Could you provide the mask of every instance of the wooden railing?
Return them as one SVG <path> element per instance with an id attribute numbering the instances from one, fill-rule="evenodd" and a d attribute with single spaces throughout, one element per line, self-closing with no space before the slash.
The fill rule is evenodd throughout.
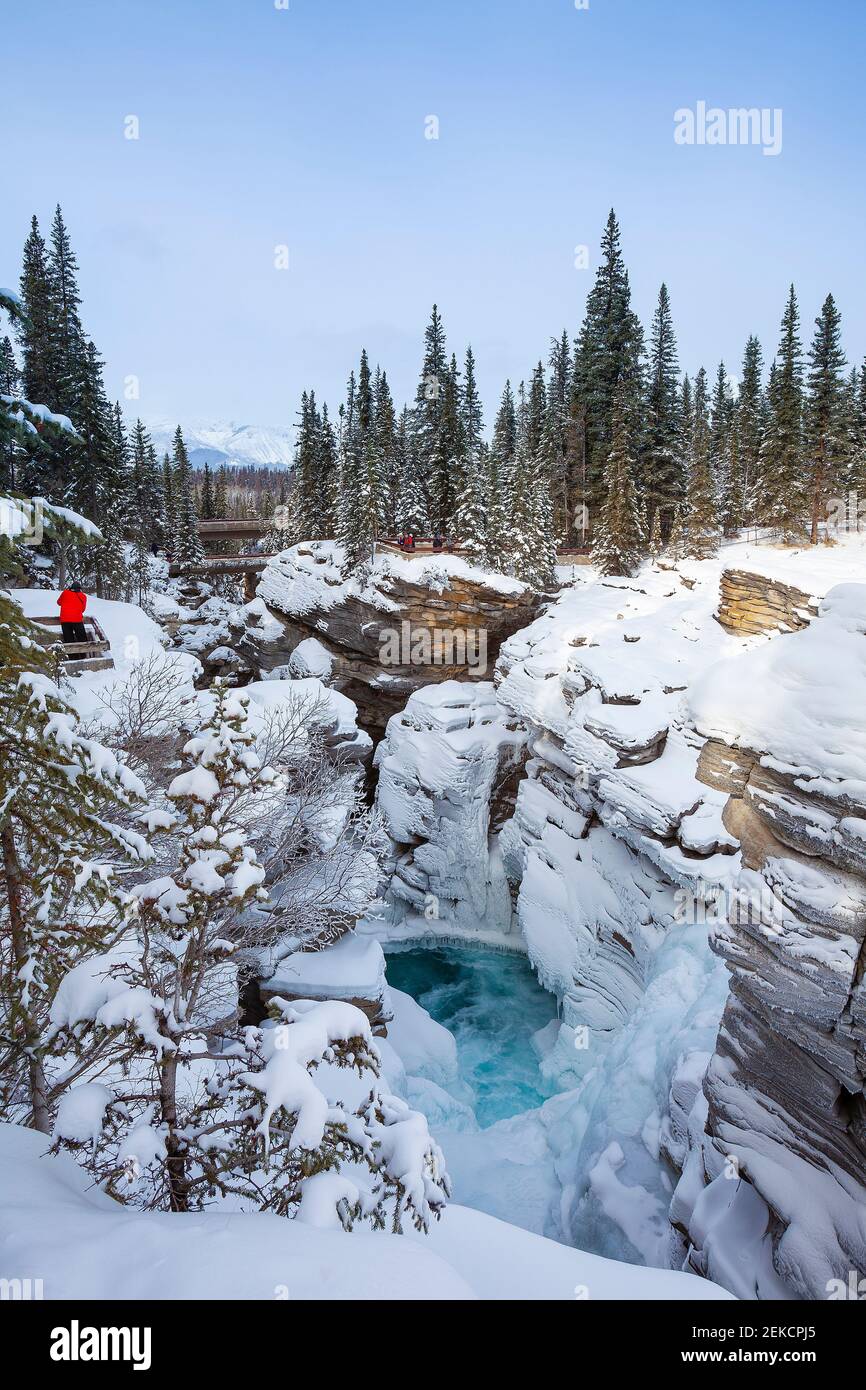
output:
<path id="1" fill-rule="evenodd" d="M 90 670 L 108 669 L 114 666 L 109 640 L 96 618 L 86 614 L 81 620 L 87 632 L 88 628 L 94 635 L 83 642 L 63 642 L 61 632 L 46 632 L 44 638 L 40 638 L 41 646 L 49 647 L 59 641 L 62 652 L 59 658 L 68 675 Z M 31 620 L 39 626 L 50 629 L 61 629 L 61 618 L 53 616 L 36 616 Z"/>

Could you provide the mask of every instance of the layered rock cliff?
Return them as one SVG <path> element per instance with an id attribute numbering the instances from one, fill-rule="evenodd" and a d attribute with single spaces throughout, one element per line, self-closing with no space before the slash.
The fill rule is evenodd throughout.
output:
<path id="1" fill-rule="evenodd" d="M 349 579 L 343 578 L 341 549 L 332 541 L 301 544 L 272 558 L 262 577 L 239 648 L 261 673 L 287 667 L 299 645 L 313 640 L 319 650 L 318 661 L 329 661 L 329 681 L 357 703 L 361 725 L 379 735 L 416 689 L 452 679 L 482 681 L 489 677 L 503 640 L 529 622 L 539 610 L 539 597 L 515 580 L 476 569 L 456 555 L 413 557 L 384 553 Z"/>
<path id="2" fill-rule="evenodd" d="M 866 1274 L 866 732 L 866 586 L 846 585 L 831 590 L 808 630 L 716 666 L 694 689 L 690 702 L 695 726 L 708 737 L 698 774 L 728 794 L 722 819 L 741 843 L 743 864 L 729 908 L 715 926 L 712 943 L 731 971 L 730 993 L 704 1083 L 707 1141 L 700 1145 L 673 1201 L 672 1216 L 688 1241 L 688 1264 L 745 1296 L 846 1297 Z M 744 1261 L 738 1243 L 745 1224 L 760 1235 L 751 1261 Z"/>
<path id="3" fill-rule="evenodd" d="M 527 725 L 529 758 L 512 823 L 502 835 L 506 867 L 518 888 L 518 912 L 529 949 L 542 978 L 562 997 L 565 1023 L 587 1025 L 603 1034 L 622 1024 L 645 987 L 649 962 L 676 915 L 675 888 L 693 892 L 699 882 L 727 883 L 737 868 L 737 841 L 721 822 L 725 795 L 697 781 L 699 742 L 684 716 L 681 699 L 695 672 L 728 642 L 711 619 L 715 588 L 711 578 L 696 588 L 694 579 L 666 570 L 646 570 L 635 580 L 596 581 L 571 590 L 546 614 L 504 645 L 496 674 L 498 698 L 508 711 Z"/>

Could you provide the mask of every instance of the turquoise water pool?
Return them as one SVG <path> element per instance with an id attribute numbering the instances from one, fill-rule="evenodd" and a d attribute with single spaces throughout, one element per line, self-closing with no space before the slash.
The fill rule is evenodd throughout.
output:
<path id="1" fill-rule="evenodd" d="M 465 946 L 402 949 L 388 953 L 387 976 L 390 985 L 408 994 L 454 1035 L 457 1045 L 460 1080 L 470 1089 L 477 1121 L 483 1127 L 539 1106 L 552 1092 L 541 1075 L 531 1038 L 557 1016 L 557 1000 L 541 987 L 526 958 L 520 954 Z"/>

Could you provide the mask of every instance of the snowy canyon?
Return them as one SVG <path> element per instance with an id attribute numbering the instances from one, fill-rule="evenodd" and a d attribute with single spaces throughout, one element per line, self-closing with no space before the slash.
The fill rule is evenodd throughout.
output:
<path id="1" fill-rule="evenodd" d="M 863 987 L 865 778 L 862 702 L 866 591 L 845 581 L 862 577 L 862 551 L 854 542 L 816 556 L 739 543 L 715 561 L 646 565 L 634 579 L 601 579 L 572 570 L 560 596 L 501 640 L 492 680 L 416 683 L 375 748 L 376 798 L 393 845 L 382 900 L 356 927 L 358 938 L 383 943 L 394 978 L 407 978 L 472 1049 L 472 1014 L 448 999 L 486 976 L 488 994 L 501 989 L 502 1039 L 487 1035 L 493 1061 L 518 1075 L 526 1060 L 506 1036 L 510 1008 L 522 1011 L 539 1076 L 523 1107 L 489 1123 L 447 1033 L 382 971 L 377 984 L 410 1101 L 425 1112 L 448 1156 L 459 1201 L 569 1245 L 633 1263 L 694 1270 L 743 1297 L 823 1298 L 832 1282 L 866 1270 Z M 268 608 L 328 607 L 311 588 L 309 562 L 290 554 L 269 568 L 259 592 Z M 495 980 L 523 952 L 557 1012 L 535 1028 L 532 989 Z M 422 952 L 449 950 L 424 986 Z M 453 972 L 437 992 L 436 969 Z M 438 577 L 440 605 L 452 581 Z"/>
<path id="2" fill-rule="evenodd" d="M 81 716 L 95 717 L 101 691 L 157 650 L 201 690 L 216 670 L 247 689 L 255 728 L 291 693 L 318 699 L 336 765 L 358 764 L 387 834 L 375 900 L 340 939 L 281 950 L 267 962 L 257 986 L 257 1002 L 337 999 L 360 1007 L 373 1025 L 389 1090 L 424 1114 L 447 1159 L 455 1196 L 436 1232 L 377 1268 L 381 1296 L 404 1281 L 421 1296 L 534 1297 L 516 1276 L 525 1251 L 549 1297 L 602 1296 L 619 1268 L 636 1298 L 679 1278 L 664 1296 L 822 1299 L 866 1275 L 866 851 L 866 583 L 866 551 L 856 536 L 815 552 L 736 542 L 711 561 L 647 562 L 633 578 L 601 578 L 590 567 L 559 570 L 560 591 L 543 597 L 453 557 L 393 558 L 346 584 L 332 542 L 299 546 L 270 560 L 253 603 L 238 605 L 195 584 L 164 583 L 150 594 L 155 622 L 130 605 L 94 601 L 117 667 L 74 682 Z M 490 624 L 488 669 L 379 664 L 382 633 L 407 621 L 414 628 Z M 511 1273 L 495 1285 L 486 1263 L 466 1264 L 474 1238 L 499 1249 Z M 71 1168 L 62 1199 L 88 1221 Z M 46 1226 L 40 1250 L 64 1267 Z M 20 591 L 21 607 L 36 614 L 39 591 Z M 154 1249 L 171 1237 L 153 1227 Z M 210 1279 L 230 1277 L 218 1260 Z"/>

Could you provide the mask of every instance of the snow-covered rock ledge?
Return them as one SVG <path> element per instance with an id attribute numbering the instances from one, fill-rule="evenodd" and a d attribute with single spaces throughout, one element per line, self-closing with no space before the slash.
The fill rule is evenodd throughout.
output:
<path id="1" fill-rule="evenodd" d="M 646 566 L 634 580 L 595 580 L 591 574 L 563 595 L 541 618 L 503 645 L 496 673 L 497 698 L 528 730 L 527 778 L 520 785 L 514 818 L 502 833 L 505 868 L 518 889 L 518 915 L 531 957 L 543 982 L 562 999 L 565 1024 L 586 1027 L 602 1041 L 623 1024 L 645 988 L 655 953 L 677 917 L 677 890 L 684 896 L 706 881 L 724 887 L 739 869 L 736 838 L 721 823 L 724 794 L 701 783 L 696 776 L 701 740 L 690 726 L 682 704 L 684 691 L 712 657 L 737 647 L 713 619 L 718 593 L 719 564 L 704 564 L 684 573 Z"/>
<path id="2" fill-rule="evenodd" d="M 343 574 L 343 551 L 334 541 L 319 541 L 300 544 L 271 558 L 262 576 L 240 648 L 263 673 L 287 665 L 299 647 L 313 639 L 319 650 L 318 661 L 328 663 L 328 680 L 357 703 L 362 726 L 380 731 L 417 688 L 452 679 L 482 681 L 489 678 L 503 639 L 526 625 L 538 611 L 539 598 L 514 578 L 474 568 L 459 556 L 409 557 L 386 552 L 347 578 Z"/>

